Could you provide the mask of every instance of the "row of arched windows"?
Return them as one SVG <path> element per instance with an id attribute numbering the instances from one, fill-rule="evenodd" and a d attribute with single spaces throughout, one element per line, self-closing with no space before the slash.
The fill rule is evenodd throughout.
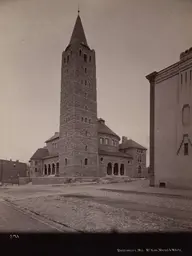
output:
<path id="1" fill-rule="evenodd" d="M 120 167 L 120 169 L 118 163 L 115 163 L 113 167 L 112 164 L 113 163 L 108 163 L 107 168 L 107 175 L 115 175 L 115 176 L 119 175 L 123 176 L 125 174 L 124 165 L 125 164 L 121 164 Z"/>
<path id="2" fill-rule="evenodd" d="M 86 157 L 84 160 L 84 165 L 88 165 L 88 159 Z M 69 165 L 68 164 L 68 160 L 69 159 L 65 158 L 65 166 Z M 85 146 L 85 150 L 87 151 L 87 146 Z M 81 164 L 83 164 L 83 161 L 81 159 Z"/>
<path id="3" fill-rule="evenodd" d="M 82 56 L 84 60 L 84 62 L 86 62 L 87 64 L 88 61 L 91 62 L 91 56 L 88 56 L 85 52 L 84 54 L 80 48 L 79 52 L 79 56 Z"/>
<path id="4" fill-rule="evenodd" d="M 45 176 L 50 175 L 54 175 L 59 173 L 59 163 L 53 163 L 51 164 L 45 164 L 44 167 L 44 174 Z"/>
<path id="5" fill-rule="evenodd" d="M 91 119 L 89 119 L 86 117 L 81 117 L 81 121 L 87 123 L 91 123 Z"/>
<path id="6" fill-rule="evenodd" d="M 101 136 L 100 140 L 100 144 L 110 145 L 115 146 L 117 146 L 118 143 L 116 143 L 118 142 L 113 139 L 110 140 L 109 138 L 102 138 Z"/>

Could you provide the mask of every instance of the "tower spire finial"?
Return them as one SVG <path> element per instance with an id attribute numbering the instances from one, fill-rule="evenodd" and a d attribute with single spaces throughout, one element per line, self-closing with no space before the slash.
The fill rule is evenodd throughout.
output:
<path id="1" fill-rule="evenodd" d="M 78 3 L 78 16 L 80 12 L 80 8 Z"/>

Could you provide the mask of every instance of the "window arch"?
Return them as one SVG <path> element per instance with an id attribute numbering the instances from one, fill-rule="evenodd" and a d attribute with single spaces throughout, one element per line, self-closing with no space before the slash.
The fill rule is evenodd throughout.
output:
<path id="1" fill-rule="evenodd" d="M 118 175 L 118 163 L 115 163 L 114 166 L 114 175 Z"/>
<path id="2" fill-rule="evenodd" d="M 48 168 L 48 175 L 51 175 L 51 165 L 49 163 Z"/>
<path id="3" fill-rule="evenodd" d="M 121 164 L 120 169 L 120 175 L 124 175 L 124 164 Z"/>
<path id="4" fill-rule="evenodd" d="M 89 159 L 85 158 L 84 163 L 86 165 L 88 165 L 88 160 Z"/>
<path id="5" fill-rule="evenodd" d="M 47 165 L 45 163 L 44 168 L 44 175 L 47 175 Z"/>
<path id="6" fill-rule="evenodd" d="M 56 165 L 56 173 L 58 176 L 59 172 L 59 162 L 57 162 Z"/>
<path id="7" fill-rule="evenodd" d="M 52 167 L 52 173 L 54 176 L 55 172 L 55 164 L 53 162 Z"/>
<path id="8" fill-rule="evenodd" d="M 107 175 L 112 175 L 112 164 L 110 163 L 108 163 L 107 168 Z"/>

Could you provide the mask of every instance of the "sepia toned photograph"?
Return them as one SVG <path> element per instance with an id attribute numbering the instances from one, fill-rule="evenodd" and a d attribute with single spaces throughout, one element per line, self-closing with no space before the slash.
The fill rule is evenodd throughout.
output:
<path id="1" fill-rule="evenodd" d="M 192 232 L 192 49 L 192 1 L 188 0 L 49 0 L 0 0 L 0 29 L 1 33 L 0 46 L 0 168 L 0 233 L 73 233 L 111 233 L 188 232 Z"/>

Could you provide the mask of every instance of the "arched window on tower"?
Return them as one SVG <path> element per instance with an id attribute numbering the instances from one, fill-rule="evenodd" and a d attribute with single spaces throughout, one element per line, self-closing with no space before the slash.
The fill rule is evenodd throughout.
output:
<path id="1" fill-rule="evenodd" d="M 84 54 L 84 61 L 87 62 L 87 54 Z"/>
<path id="2" fill-rule="evenodd" d="M 84 163 L 86 165 L 88 165 L 88 160 L 89 159 L 85 158 Z"/>

